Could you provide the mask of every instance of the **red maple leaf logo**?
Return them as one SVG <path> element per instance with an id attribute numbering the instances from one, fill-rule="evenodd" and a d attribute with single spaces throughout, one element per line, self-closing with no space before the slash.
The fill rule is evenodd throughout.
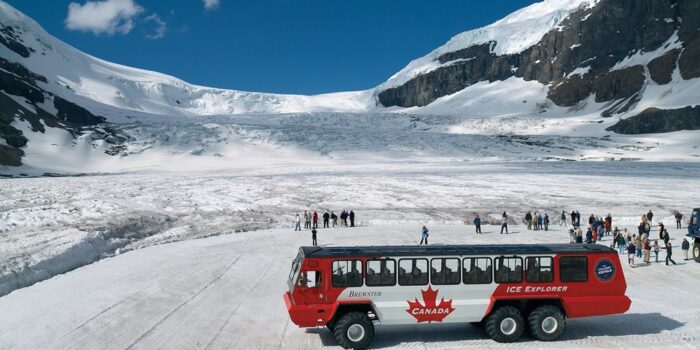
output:
<path id="1" fill-rule="evenodd" d="M 424 305 L 419 302 L 417 298 L 413 301 L 407 301 L 409 306 L 407 312 L 417 319 L 418 323 L 425 322 L 431 323 L 432 322 L 442 322 L 454 309 L 452 306 L 452 300 L 445 301 L 443 296 L 439 304 L 436 305 L 437 296 L 439 289 L 433 290 L 429 284 L 428 290 L 421 290 L 424 302 Z"/>

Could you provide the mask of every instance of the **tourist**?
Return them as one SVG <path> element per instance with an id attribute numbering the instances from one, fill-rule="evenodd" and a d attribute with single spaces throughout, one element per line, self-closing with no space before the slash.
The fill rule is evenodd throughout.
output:
<path id="1" fill-rule="evenodd" d="M 425 242 L 426 245 L 428 245 L 428 243 L 429 231 L 425 225 L 423 225 L 421 232 L 421 240 L 419 244 L 420 245 L 421 245 Z"/>
<path id="2" fill-rule="evenodd" d="M 481 234 L 481 220 L 478 214 L 477 213 L 476 217 L 473 222 L 475 226 L 476 234 Z"/>

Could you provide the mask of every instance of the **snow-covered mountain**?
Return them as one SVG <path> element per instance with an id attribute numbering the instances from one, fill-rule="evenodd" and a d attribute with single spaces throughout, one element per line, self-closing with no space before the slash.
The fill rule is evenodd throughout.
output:
<path id="1" fill-rule="evenodd" d="M 700 3 L 692 0 L 545 0 L 518 11 L 493 24 L 458 35 L 424 57 L 415 60 L 384 83 L 368 90 L 308 96 L 247 92 L 195 86 L 171 76 L 112 63 L 85 54 L 45 32 L 36 22 L 0 0 L 0 173 L 115 171 L 124 167 L 103 165 L 139 158 L 138 165 L 158 167 L 153 161 L 165 154 L 208 155 L 239 163 L 251 160 L 243 156 L 253 153 L 257 158 L 273 158 L 292 149 L 333 158 L 335 149 L 362 157 L 368 153 L 391 155 L 413 153 L 423 156 L 442 155 L 465 158 L 522 156 L 498 135 L 519 135 L 528 140 L 528 159 L 697 159 L 698 134 L 687 130 L 675 134 L 675 145 L 652 139 L 627 138 L 605 130 L 628 134 L 700 129 L 700 17 Z M 593 138 L 568 151 L 556 146 L 570 136 Z M 421 139 L 417 149 L 405 143 L 411 139 Z M 494 135 L 493 139 L 475 139 L 474 135 Z M 295 125 L 308 125 L 300 132 Z"/>
<path id="2" fill-rule="evenodd" d="M 367 92 L 336 93 L 316 96 L 284 95 L 209 88 L 190 84 L 171 76 L 108 62 L 84 53 L 51 36 L 36 22 L 0 0 L 0 22 L 2 26 L 2 58 L 19 63 L 32 72 L 47 79 L 39 85 L 47 91 L 83 105 L 95 114 L 108 116 L 108 120 L 119 121 L 126 111 L 162 115 L 200 115 L 258 113 L 281 113 L 332 110 L 365 111 L 367 104 Z"/>
<path id="3" fill-rule="evenodd" d="M 663 132 L 700 128 L 700 109 L 692 109 L 700 99 L 700 2 L 691 0 L 546 0 L 516 12 L 489 26 L 457 35 L 445 45 L 414 61 L 379 87 L 377 93 L 378 99 L 383 106 L 396 106 L 433 113 L 471 113 L 485 107 L 483 103 L 473 103 L 487 94 L 506 101 L 510 92 L 503 90 L 509 86 L 519 86 L 513 92 L 536 99 L 534 107 L 531 98 L 522 100 L 525 106 L 514 110 L 521 115 L 552 112 L 552 108 L 563 107 L 554 113 L 579 114 L 582 109 L 590 106 L 603 117 L 617 116 L 624 118 L 638 115 L 650 108 L 665 109 L 666 113 L 656 117 L 666 119 L 668 125 L 659 125 L 655 128 L 612 127 L 615 131 L 627 133 Z"/>

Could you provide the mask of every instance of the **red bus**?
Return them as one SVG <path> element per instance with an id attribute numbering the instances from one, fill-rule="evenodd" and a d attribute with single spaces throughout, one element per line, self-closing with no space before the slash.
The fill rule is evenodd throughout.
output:
<path id="1" fill-rule="evenodd" d="M 526 245 L 396 246 L 356 247 L 301 247 L 292 265 L 284 298 L 291 321 L 300 327 L 328 327 L 340 345 L 347 349 L 366 348 L 373 339 L 375 325 L 421 324 L 456 322 L 479 323 L 493 340 L 500 342 L 515 342 L 527 327 L 534 338 L 543 341 L 557 340 L 565 330 L 566 319 L 625 313 L 632 303 L 626 295 L 626 283 L 618 255 L 614 249 L 594 244 L 533 244 Z"/>

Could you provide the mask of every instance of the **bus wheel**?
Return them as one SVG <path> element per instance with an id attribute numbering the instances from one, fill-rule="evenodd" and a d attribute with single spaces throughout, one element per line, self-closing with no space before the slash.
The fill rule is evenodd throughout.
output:
<path id="1" fill-rule="evenodd" d="M 336 321 L 332 320 L 330 321 L 326 324 L 326 328 L 332 332 L 334 331 Z"/>
<path id="2" fill-rule="evenodd" d="M 564 315 L 558 307 L 550 305 L 544 305 L 538 307 L 528 315 L 528 322 L 531 335 L 538 340 L 543 341 L 552 341 L 558 339 L 563 333 L 566 327 L 566 321 Z"/>
<path id="3" fill-rule="evenodd" d="M 696 242 L 694 243 L 693 252 L 693 257 L 696 262 L 700 263 L 700 242 Z"/>
<path id="4" fill-rule="evenodd" d="M 519 310 L 512 306 L 502 306 L 491 313 L 487 318 L 485 324 L 486 333 L 495 341 L 504 343 L 517 341 L 524 331 L 524 320 Z"/>
<path id="5" fill-rule="evenodd" d="M 351 312 L 341 317 L 336 323 L 333 330 L 334 335 L 339 345 L 346 349 L 365 349 L 371 342 L 374 335 L 374 325 L 367 315 L 359 312 Z"/>

